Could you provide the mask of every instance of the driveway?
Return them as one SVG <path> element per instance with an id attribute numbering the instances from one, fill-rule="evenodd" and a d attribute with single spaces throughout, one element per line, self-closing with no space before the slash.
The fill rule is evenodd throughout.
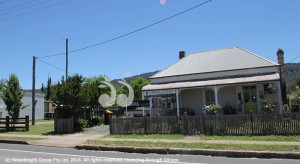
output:
<path id="1" fill-rule="evenodd" d="M 109 134 L 109 126 L 99 126 L 97 127 L 89 128 L 85 131 L 80 133 L 71 134 L 61 135 L 54 135 L 42 136 L 36 135 L 36 137 L 41 137 L 46 138 L 48 139 L 40 140 L 36 140 L 28 141 L 29 144 L 33 145 L 44 146 L 63 147 L 68 147 L 70 148 L 79 145 L 83 144 L 86 140 L 93 139 L 97 139 L 101 138 L 106 135 Z"/>

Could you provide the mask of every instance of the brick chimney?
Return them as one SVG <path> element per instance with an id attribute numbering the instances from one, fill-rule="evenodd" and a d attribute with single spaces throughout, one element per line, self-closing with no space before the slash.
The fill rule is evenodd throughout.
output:
<path id="1" fill-rule="evenodd" d="M 279 48 L 277 52 L 277 54 L 278 64 L 283 65 L 284 63 L 284 51 L 283 50 Z"/>
<path id="2" fill-rule="evenodd" d="M 277 52 L 278 65 L 279 63 L 280 65 L 280 81 L 281 85 L 282 97 L 283 104 L 287 104 L 288 103 L 287 100 L 286 82 L 285 76 L 284 61 L 284 52 L 283 50 L 279 48 Z"/>
<path id="3" fill-rule="evenodd" d="M 179 59 L 181 59 L 185 57 L 185 51 L 179 51 Z"/>

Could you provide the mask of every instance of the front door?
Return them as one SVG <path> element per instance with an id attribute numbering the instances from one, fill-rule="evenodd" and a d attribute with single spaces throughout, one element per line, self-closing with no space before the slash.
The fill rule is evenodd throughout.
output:
<path id="1" fill-rule="evenodd" d="M 252 113 L 256 113 L 258 112 L 257 101 L 257 97 L 256 86 L 244 86 L 243 88 L 244 104 L 244 113 L 246 114 L 250 114 L 250 111 L 252 111 Z"/>

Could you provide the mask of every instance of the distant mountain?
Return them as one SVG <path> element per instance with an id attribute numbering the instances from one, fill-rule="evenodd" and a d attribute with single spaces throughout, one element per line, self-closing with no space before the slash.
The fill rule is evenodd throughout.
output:
<path id="1" fill-rule="evenodd" d="M 286 63 L 284 69 L 285 67 L 285 73 L 287 86 L 289 86 L 296 80 L 300 78 L 300 63 Z"/>
<path id="2" fill-rule="evenodd" d="M 129 77 L 123 78 L 127 83 L 131 83 L 133 81 L 138 77 L 142 77 L 146 79 L 150 79 L 148 78 L 150 77 L 156 73 L 160 71 L 152 71 L 154 72 L 149 72 L 138 75 L 136 75 Z M 110 81 L 117 86 L 121 85 L 120 84 L 116 82 L 123 79 L 113 79 L 115 80 Z"/>

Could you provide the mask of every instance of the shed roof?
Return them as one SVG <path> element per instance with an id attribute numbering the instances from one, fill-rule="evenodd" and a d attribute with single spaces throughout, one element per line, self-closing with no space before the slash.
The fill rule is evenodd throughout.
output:
<path id="1" fill-rule="evenodd" d="M 228 48 L 210 51 L 201 52 L 192 54 L 183 58 L 176 63 L 159 72 L 155 74 L 149 78 L 156 78 L 172 76 L 203 73 L 234 70 L 254 68 L 263 67 L 275 66 L 279 65 L 275 63 L 257 55 L 240 47 L 232 47 Z"/>

